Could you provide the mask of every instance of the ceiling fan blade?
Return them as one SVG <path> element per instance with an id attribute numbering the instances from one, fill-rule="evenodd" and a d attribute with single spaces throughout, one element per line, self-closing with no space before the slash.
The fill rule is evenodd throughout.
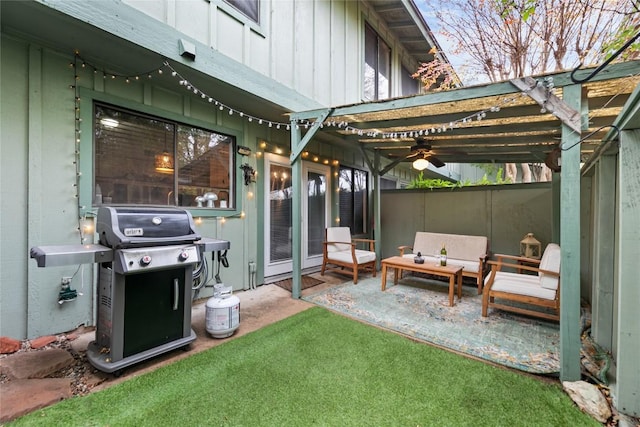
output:
<path id="1" fill-rule="evenodd" d="M 438 158 L 434 156 L 430 155 L 425 158 L 437 168 L 441 168 L 441 167 L 445 166 L 445 163 L 443 162 Z"/>

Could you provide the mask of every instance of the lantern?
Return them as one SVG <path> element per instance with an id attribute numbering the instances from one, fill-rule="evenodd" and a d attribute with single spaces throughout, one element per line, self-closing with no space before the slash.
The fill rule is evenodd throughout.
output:
<path id="1" fill-rule="evenodd" d="M 520 256 L 536 259 L 541 259 L 541 243 L 535 238 L 533 233 L 527 233 L 520 243 Z"/>

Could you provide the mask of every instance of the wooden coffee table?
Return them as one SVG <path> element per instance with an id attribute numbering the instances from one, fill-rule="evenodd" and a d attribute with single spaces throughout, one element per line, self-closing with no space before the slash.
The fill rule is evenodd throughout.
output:
<path id="1" fill-rule="evenodd" d="M 422 264 L 415 263 L 412 258 L 406 258 L 398 256 L 387 258 L 381 261 L 382 269 L 382 291 L 386 290 L 387 268 L 394 268 L 394 285 L 398 283 L 398 278 L 404 270 L 418 272 L 426 273 L 449 278 L 449 305 L 454 307 L 454 288 L 457 280 L 457 286 L 458 300 L 462 295 L 462 267 L 456 266 L 441 266 L 432 262 L 426 261 Z"/>

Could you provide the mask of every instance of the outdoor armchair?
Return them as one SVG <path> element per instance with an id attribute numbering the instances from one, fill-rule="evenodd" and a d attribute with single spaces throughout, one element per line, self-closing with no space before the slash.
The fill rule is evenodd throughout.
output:
<path id="1" fill-rule="evenodd" d="M 325 229 L 325 240 L 323 243 L 323 259 L 321 275 L 324 275 L 325 271 L 333 271 L 342 274 L 350 275 L 353 279 L 355 285 L 358 281 L 358 270 L 371 271 L 376 277 L 376 255 L 375 251 L 374 240 L 368 239 L 360 239 L 352 238 L 350 228 L 348 227 L 330 227 Z M 369 250 L 357 249 L 357 243 L 365 243 Z"/>
<path id="2" fill-rule="evenodd" d="M 491 271 L 485 281 L 482 304 L 482 316 L 487 317 L 489 307 L 543 318 L 558 321 L 560 308 L 559 303 L 561 250 L 559 245 L 551 243 L 546 247 L 541 260 L 509 255 L 497 254 L 495 261 L 488 261 Z M 503 271 L 508 269 L 516 272 Z M 509 300 L 509 304 L 503 303 Z"/>

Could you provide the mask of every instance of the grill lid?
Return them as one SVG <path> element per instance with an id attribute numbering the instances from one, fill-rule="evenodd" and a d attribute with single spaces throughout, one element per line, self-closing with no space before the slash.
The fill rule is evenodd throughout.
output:
<path id="1" fill-rule="evenodd" d="M 126 207 L 107 206 L 99 208 L 97 217 L 96 230 L 99 235 L 100 244 L 116 249 L 121 248 L 189 243 L 199 240 L 200 236 L 195 233 L 195 226 L 190 212 L 183 209 L 168 207 Z"/>

